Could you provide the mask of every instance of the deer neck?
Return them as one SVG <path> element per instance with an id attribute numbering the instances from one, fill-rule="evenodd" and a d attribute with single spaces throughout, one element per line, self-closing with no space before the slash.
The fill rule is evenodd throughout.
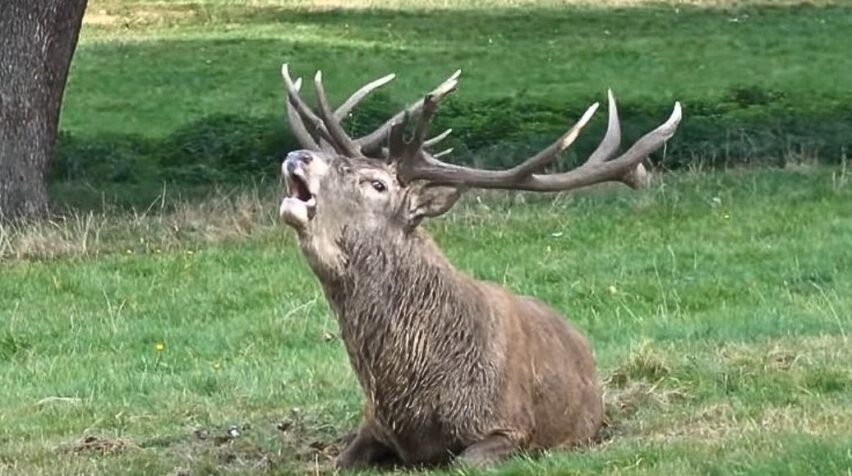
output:
<path id="1" fill-rule="evenodd" d="M 397 237 L 388 234 L 376 233 L 376 239 L 366 239 L 362 236 L 344 236 L 340 243 L 345 259 L 340 275 L 326 286 L 331 292 L 328 297 L 338 314 L 341 326 L 354 328 L 391 326 L 402 330 L 420 320 L 430 318 L 423 313 L 449 312 L 453 307 L 446 304 L 439 310 L 439 304 L 455 302 L 460 298 L 457 294 L 459 282 L 464 277 L 456 272 L 425 233 L 417 231 L 413 236 Z"/>
<path id="2" fill-rule="evenodd" d="M 341 244 L 347 259 L 342 273 L 334 279 L 322 279 L 327 298 L 337 317 L 345 347 L 361 384 L 367 392 L 375 392 L 377 388 L 389 389 L 388 379 L 401 384 L 407 376 L 422 375 L 442 369 L 435 361 L 446 360 L 446 355 L 463 353 L 473 360 L 483 357 L 479 345 L 483 336 L 483 323 L 474 321 L 471 316 L 484 314 L 476 308 L 485 306 L 484 300 L 470 294 L 480 292 L 472 281 L 453 269 L 427 235 L 419 231 L 398 239 L 379 233 L 380 239 L 370 240 L 360 236 L 344 237 Z"/>

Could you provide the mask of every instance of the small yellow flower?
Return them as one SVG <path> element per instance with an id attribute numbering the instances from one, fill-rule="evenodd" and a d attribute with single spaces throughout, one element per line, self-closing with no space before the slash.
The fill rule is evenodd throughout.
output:
<path id="1" fill-rule="evenodd" d="M 164 343 L 160 342 L 156 342 L 154 345 L 154 348 L 155 352 L 163 352 L 165 348 L 165 347 Z"/>
<path id="2" fill-rule="evenodd" d="M 217 362 L 215 362 L 212 366 L 214 370 L 219 370 L 220 368 L 220 364 Z"/>

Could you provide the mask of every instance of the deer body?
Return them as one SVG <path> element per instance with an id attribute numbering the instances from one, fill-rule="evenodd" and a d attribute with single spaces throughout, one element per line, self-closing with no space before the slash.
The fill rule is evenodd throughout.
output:
<path id="1" fill-rule="evenodd" d="M 600 425 L 603 407 L 587 342 L 551 310 L 531 299 L 515 297 L 497 286 L 473 280 L 453 268 L 424 233 L 405 239 L 393 239 L 392 229 L 370 235 L 342 239 L 342 248 L 348 259 L 340 275 L 321 278 L 329 302 L 338 320 L 344 345 L 365 397 L 365 429 L 378 443 L 392 450 L 404 463 L 441 463 L 475 443 L 495 434 L 507 437 L 515 448 L 539 448 L 570 445 L 590 439 Z"/>
<path id="2" fill-rule="evenodd" d="M 437 103 L 455 88 L 458 72 L 421 100 L 367 136 L 352 140 L 339 123 L 368 92 L 391 80 L 391 75 L 365 85 L 334 112 L 328 105 L 319 72 L 315 78 L 318 112 L 312 111 L 297 93 L 302 82 L 291 80 L 286 64 L 282 71 L 288 93 L 287 110 L 290 126 L 303 149 L 289 153 L 281 168 L 288 188 L 279 210 L 280 217 L 297 232 L 302 252 L 319 280 L 339 324 L 342 340 L 364 396 L 363 422 L 356 436 L 337 458 L 338 467 L 349 468 L 396 462 L 407 464 L 439 464 L 455 459 L 476 465 L 497 461 L 517 451 L 565 447 L 591 440 L 602 423 L 602 403 L 591 352 L 584 337 L 551 309 L 532 298 L 517 296 L 493 284 L 477 281 L 454 269 L 419 226 L 421 220 L 448 212 L 466 188 L 503 188 L 542 191 L 568 190 L 606 181 L 618 181 L 638 187 L 645 179 L 642 160 L 673 134 L 681 115 L 679 104 L 670 119 L 613 160 L 621 137 L 614 98 L 609 94 L 610 118 L 605 138 L 583 166 L 568 172 L 542 175 L 541 170 L 571 143 L 595 111 L 595 104 L 555 143 L 516 167 L 502 171 L 479 170 L 442 162 L 425 150 L 447 136 L 448 132 L 426 141 L 426 128 Z M 403 138 L 402 125 L 409 113 L 418 117 L 412 140 Z"/>

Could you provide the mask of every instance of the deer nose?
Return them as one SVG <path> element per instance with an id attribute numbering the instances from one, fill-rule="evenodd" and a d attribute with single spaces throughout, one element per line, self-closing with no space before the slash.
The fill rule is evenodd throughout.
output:
<path id="1" fill-rule="evenodd" d="M 310 163 L 313 157 L 309 151 L 303 150 L 294 151 L 289 153 L 286 160 L 289 161 L 300 162 L 306 164 Z"/>
<path id="2" fill-rule="evenodd" d="M 299 150 L 288 153 L 284 161 L 283 166 L 287 173 L 293 174 L 298 166 L 303 164 L 306 165 L 310 163 L 313 157 L 309 151 L 303 150 Z"/>

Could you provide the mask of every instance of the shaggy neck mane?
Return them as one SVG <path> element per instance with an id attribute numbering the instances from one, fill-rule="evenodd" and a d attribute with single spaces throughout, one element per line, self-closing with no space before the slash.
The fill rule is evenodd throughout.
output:
<path id="1" fill-rule="evenodd" d="M 336 313 L 347 352 L 362 387 L 375 405 L 405 406 L 407 399 L 423 388 L 441 388 L 434 385 L 461 367 L 479 368 L 487 352 L 484 346 L 489 333 L 481 321 L 472 320 L 469 316 L 487 314 L 485 301 L 474 294 L 481 293 L 473 281 L 454 270 L 427 236 L 418 232 L 411 236 L 395 239 L 384 233 L 376 233 L 374 238 L 344 234 L 340 243 L 346 262 L 341 276 L 324 284 L 328 300 Z"/>

